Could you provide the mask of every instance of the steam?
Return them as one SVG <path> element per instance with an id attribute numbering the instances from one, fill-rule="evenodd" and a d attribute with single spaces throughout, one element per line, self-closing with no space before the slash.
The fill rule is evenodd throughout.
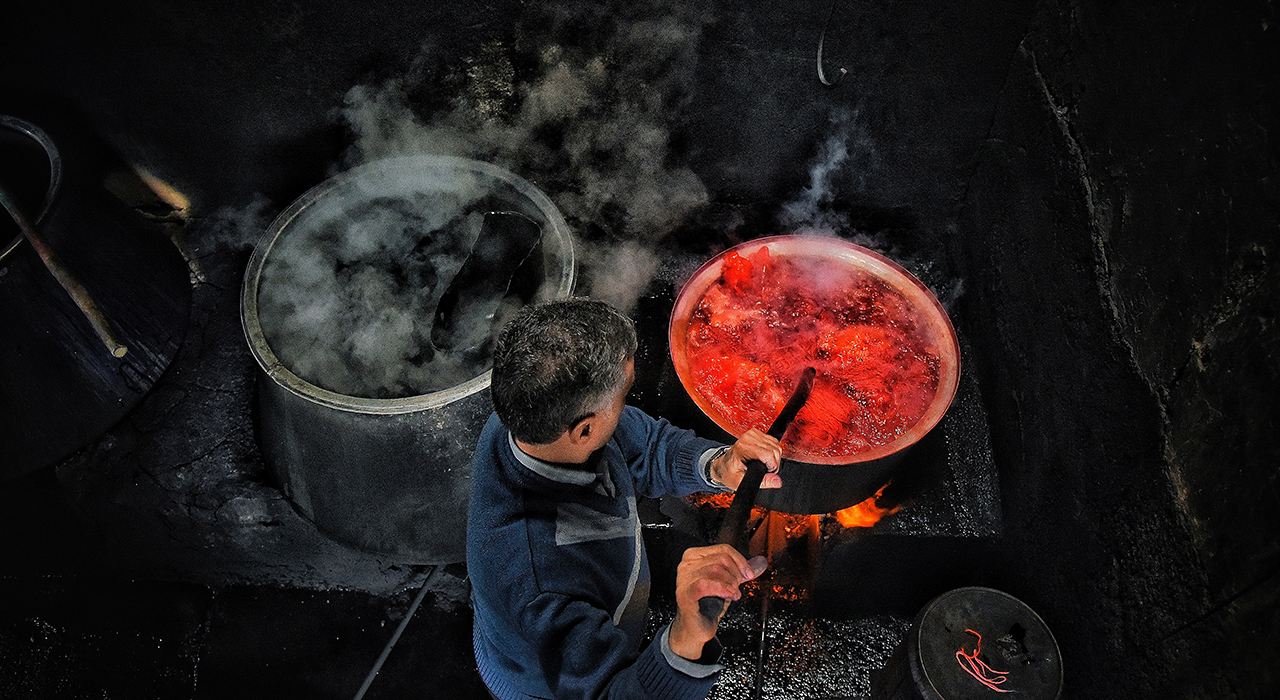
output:
<path id="1" fill-rule="evenodd" d="M 556 205 L 581 236 L 577 244 L 584 260 L 608 265 L 612 261 L 642 262 L 638 250 L 654 245 L 709 200 L 705 184 L 673 154 L 669 121 L 687 99 L 687 85 L 692 83 L 702 29 L 710 19 L 699 10 L 662 2 L 639 8 L 628 5 L 635 18 L 627 18 L 625 9 L 589 5 L 555 11 L 540 20 L 546 34 L 520 37 L 511 48 L 496 42 L 486 45 L 467 71 L 464 94 L 446 110 L 422 114 L 413 96 L 430 92 L 430 53 L 427 49 L 407 74 L 377 84 L 356 86 L 346 94 L 341 117 L 355 138 L 345 157 L 348 165 L 407 152 L 457 155 L 504 165 L 553 194 Z M 630 307 L 649 285 L 653 266 L 646 263 L 619 276 L 612 267 L 602 275 L 584 275 L 584 293 Z M 532 78 L 515 86 L 512 61 L 522 59 L 534 65 Z"/>
<path id="2" fill-rule="evenodd" d="M 343 170 L 386 158 L 417 154 L 460 156 L 504 166 L 548 192 L 580 238 L 575 246 L 588 271 L 578 290 L 630 311 L 661 266 L 653 246 L 709 200 L 705 186 L 673 150 L 669 123 L 687 98 L 706 14 L 677 4 L 639 2 L 619 7 L 591 5 L 562 10 L 551 8 L 526 23 L 535 28 L 512 43 L 490 42 L 463 69 L 441 77 L 430 47 L 426 47 L 404 74 L 349 88 L 338 114 L 352 138 L 339 166 Z M 477 239 L 487 201 L 484 189 L 459 193 L 451 182 L 416 183 L 415 194 L 449 190 L 453 199 L 394 207 L 393 194 L 355 196 L 370 204 L 366 211 L 310 212 L 311 220 L 290 225 L 307 235 L 284 237 L 270 255 L 262 279 L 258 313 L 274 353 L 296 374 L 333 391 L 358 396 L 405 396 L 445 388 L 475 376 L 489 366 L 482 336 L 469 353 L 443 353 L 430 346 L 430 332 L 436 303 Z M 503 307 L 494 318 L 459 320 L 486 336 L 511 309 Z M 434 93 L 441 83 L 463 88 L 446 102 Z"/>
<path id="3" fill-rule="evenodd" d="M 273 203 L 264 195 L 257 192 L 249 202 L 241 207 L 223 206 L 212 213 L 208 218 L 205 226 L 201 226 L 197 247 L 202 255 L 230 250 L 235 251 L 250 250 L 259 240 L 268 226 L 274 213 Z"/>
<path id="4" fill-rule="evenodd" d="M 839 109 L 831 114 L 832 134 L 820 145 L 809 170 L 809 183 L 793 200 L 782 205 L 778 221 L 789 229 L 803 235 L 838 236 L 864 247 L 877 251 L 898 262 L 929 287 L 947 310 L 951 310 L 964 291 L 963 280 L 947 277 L 938 267 L 935 256 L 908 256 L 881 232 L 858 230 L 848 215 L 835 207 L 837 191 L 846 199 L 865 191 L 868 180 L 879 165 L 879 157 L 874 139 L 861 120 L 859 110 Z"/>
<path id="5" fill-rule="evenodd" d="M 850 221 L 847 215 L 833 209 L 836 190 L 855 194 L 864 190 L 869 172 L 879 163 L 874 140 L 858 118 L 859 112 L 839 108 L 830 117 L 833 133 L 820 146 L 815 159 L 809 170 L 810 182 L 793 201 L 784 204 L 779 215 L 780 223 L 792 228 L 806 228 L 819 235 L 835 235 L 850 229 Z M 843 181 L 838 180 L 839 175 L 844 177 Z"/>
<path id="6" fill-rule="evenodd" d="M 469 181 L 463 173 L 419 171 L 416 179 L 399 172 L 378 170 L 341 185 L 304 208 L 268 254 L 261 274 L 258 313 L 267 342 L 283 364 L 295 374 L 326 389 L 351 396 L 392 399 L 446 389 L 478 375 L 486 369 L 485 345 L 494 319 L 466 319 L 461 326 L 475 330 L 459 352 L 440 352 L 430 342 L 433 312 L 448 283 L 460 269 L 483 227 L 482 198 L 493 191 L 493 182 Z"/>
<path id="7" fill-rule="evenodd" d="M 652 250 L 635 241 L 627 241 L 614 246 L 593 246 L 588 249 L 588 264 L 594 269 L 603 271 L 606 276 L 593 286 L 593 296 L 609 303 L 616 308 L 626 310 L 633 308 L 659 270 L 660 260 Z"/>

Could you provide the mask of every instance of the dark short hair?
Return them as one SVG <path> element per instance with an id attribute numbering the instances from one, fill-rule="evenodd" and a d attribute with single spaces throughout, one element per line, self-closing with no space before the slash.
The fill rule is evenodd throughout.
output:
<path id="1" fill-rule="evenodd" d="M 637 343 L 633 321 L 605 302 L 583 298 L 569 298 L 528 306 L 519 311 L 502 330 L 494 349 L 491 391 L 495 409 L 500 419 L 518 440 L 534 444 L 547 444 L 553 442 L 583 416 L 598 409 L 602 401 L 611 396 L 625 383 L 625 363 L 636 353 Z"/>

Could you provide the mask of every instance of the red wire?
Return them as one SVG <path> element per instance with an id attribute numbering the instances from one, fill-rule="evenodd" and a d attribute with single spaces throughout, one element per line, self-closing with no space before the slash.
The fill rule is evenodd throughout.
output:
<path id="1" fill-rule="evenodd" d="M 998 671 L 993 669 L 983 661 L 977 658 L 981 651 L 981 645 L 982 635 L 971 629 L 964 630 L 974 635 L 978 638 L 976 647 L 972 654 L 966 654 L 962 646 L 956 654 L 957 661 L 965 671 L 991 690 L 1002 693 L 1012 692 L 1011 690 L 1003 689 L 998 686 L 1007 680 L 1007 671 Z"/>

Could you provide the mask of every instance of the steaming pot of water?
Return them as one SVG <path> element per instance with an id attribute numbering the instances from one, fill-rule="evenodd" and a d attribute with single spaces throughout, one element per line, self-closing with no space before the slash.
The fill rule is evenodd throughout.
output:
<path id="1" fill-rule="evenodd" d="M 488 347 L 505 314 L 528 302 L 569 296 L 575 280 L 575 257 L 567 225 L 553 203 L 531 183 L 495 165 L 466 159 L 423 155 L 388 159 L 356 167 L 316 186 L 283 211 L 269 227 L 250 258 L 242 292 L 242 325 L 261 374 L 258 383 L 258 439 L 271 472 L 300 512 L 330 536 L 359 548 L 423 564 L 462 561 L 471 460 L 476 440 L 490 411 Z M 458 305 L 486 309 L 484 317 L 457 320 L 453 325 L 478 331 L 455 348 L 433 347 L 431 333 L 438 301 L 468 259 L 479 254 L 485 237 L 511 229 L 491 224 L 499 216 L 537 224 L 536 245 L 493 274 L 511 278 L 492 303 Z"/>
<path id="2" fill-rule="evenodd" d="M 939 424 L 958 388 L 960 355 L 957 336 L 945 310 L 927 287 L 899 265 L 873 251 L 837 238 L 790 234 L 749 241 L 720 253 L 695 272 L 677 296 L 668 331 L 675 372 L 698 407 L 727 432 L 735 436 L 754 426 L 764 431 L 806 366 L 818 369 L 813 391 L 784 438 L 783 488 L 760 492 L 757 502 L 771 509 L 798 514 L 826 514 L 857 504 L 883 486 L 908 450 Z"/>

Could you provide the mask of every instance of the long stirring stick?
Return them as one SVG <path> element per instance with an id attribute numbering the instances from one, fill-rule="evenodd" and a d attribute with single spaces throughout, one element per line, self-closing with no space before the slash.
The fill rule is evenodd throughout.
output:
<path id="1" fill-rule="evenodd" d="M 757 662 L 754 680 L 753 700 L 762 700 L 764 671 L 767 651 L 767 628 L 769 620 L 769 603 L 772 586 L 767 586 L 762 584 L 759 589 L 761 598 L 760 625 Z M 772 548 L 775 520 L 769 513 L 765 515 L 765 534 L 766 550 L 771 561 L 774 552 Z"/>
<path id="2" fill-rule="evenodd" d="M 116 358 L 122 358 L 129 350 L 114 335 L 107 320 L 98 307 L 87 290 L 63 264 L 43 237 L 28 221 L 7 190 L 0 186 L 0 203 L 9 213 L 51 274 L 77 305 L 109 352 Z"/>
<path id="3" fill-rule="evenodd" d="M 746 460 L 747 471 L 742 478 L 726 513 L 717 539 L 719 543 L 729 544 L 743 554 L 748 554 L 745 528 L 766 469 L 765 465 L 758 460 Z M 809 366 L 803 372 L 792 395 L 766 433 L 780 441 L 787 429 L 807 400 L 816 376 L 816 370 Z M 716 621 L 727 609 L 729 600 L 708 595 L 699 600 L 700 613 L 709 620 Z"/>

